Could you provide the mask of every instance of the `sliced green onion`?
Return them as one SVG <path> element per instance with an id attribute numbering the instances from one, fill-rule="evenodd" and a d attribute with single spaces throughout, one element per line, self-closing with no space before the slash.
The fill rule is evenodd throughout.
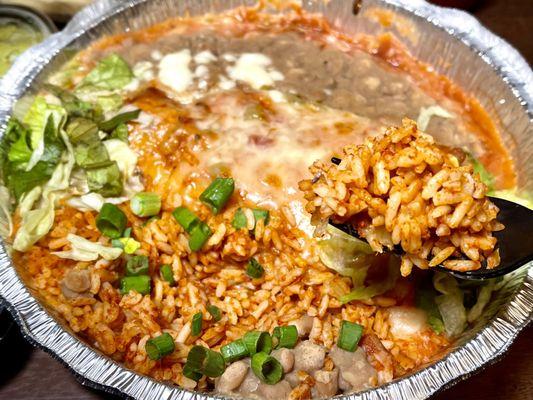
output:
<path id="1" fill-rule="evenodd" d="M 250 331 L 245 334 L 242 339 L 250 355 L 253 355 L 257 353 L 261 352 L 269 354 L 272 350 L 272 339 L 270 335 L 266 332 L 254 331 Z"/>
<path id="2" fill-rule="evenodd" d="M 214 378 L 222 375 L 225 369 L 225 362 L 223 356 L 219 353 L 201 346 L 197 345 L 192 347 L 188 355 L 186 364 L 192 371 L 203 374 L 209 377 Z"/>
<path id="3" fill-rule="evenodd" d="M 200 221 L 198 217 L 192 212 L 187 208 L 182 206 L 177 208 L 173 211 L 173 216 L 186 232 L 190 233 L 191 229 Z"/>
<path id="4" fill-rule="evenodd" d="M 196 251 L 200 250 L 207 241 L 212 234 L 212 231 L 206 223 L 199 221 L 191 230 L 189 240 L 189 246 L 192 251 Z"/>
<path id="5" fill-rule="evenodd" d="M 112 245 L 114 241 L 118 240 L 122 246 L 123 249 L 126 254 L 132 254 L 136 252 L 141 246 L 140 242 L 139 242 L 132 238 L 128 237 L 122 237 L 124 238 L 117 239 L 113 239 L 112 243 Z"/>
<path id="6" fill-rule="evenodd" d="M 227 363 L 231 363 L 235 361 L 239 360 L 248 356 L 249 352 L 247 348 L 242 339 L 239 339 L 223 346 L 222 346 L 220 350 L 222 355 Z"/>
<path id="7" fill-rule="evenodd" d="M 130 201 L 130 208 L 134 214 L 140 217 L 148 217 L 153 216 L 159 214 L 161 207 L 161 199 L 159 195 L 155 193 L 145 192 L 137 193 Z"/>
<path id="8" fill-rule="evenodd" d="M 235 213 L 232 222 L 232 226 L 236 229 L 238 230 L 246 227 L 247 225 L 247 219 L 242 209 L 240 207 Z"/>
<path id="9" fill-rule="evenodd" d="M 192 370 L 190 366 L 187 364 L 185 364 L 182 372 L 184 376 L 197 382 L 202 378 L 203 374 Z"/>
<path id="10" fill-rule="evenodd" d="M 102 207 L 96 219 L 96 225 L 100 232 L 104 235 L 112 239 L 117 239 L 121 237 L 124 230 L 126 226 L 127 220 L 126 216 L 120 208 L 113 204 L 105 203 Z"/>
<path id="11" fill-rule="evenodd" d="M 147 341 L 145 345 L 145 349 L 150 359 L 154 360 L 158 360 L 167 355 L 171 354 L 175 348 L 175 344 L 173 339 L 171 335 L 165 332 L 161 335 Z"/>
<path id="12" fill-rule="evenodd" d="M 276 327 L 273 332 L 273 340 L 276 344 L 276 348 L 287 348 L 291 349 L 295 347 L 298 339 L 298 332 L 296 326 L 292 325 Z"/>
<path id="13" fill-rule="evenodd" d="M 231 178 L 216 178 L 200 196 L 200 200 L 211 208 L 216 215 L 226 204 L 233 193 L 234 189 L 234 180 Z"/>
<path id="14" fill-rule="evenodd" d="M 341 326 L 339 337 L 337 344 L 338 347 L 344 350 L 351 352 L 355 351 L 360 340 L 362 335 L 363 329 L 361 325 L 344 320 L 343 319 Z"/>
<path id="15" fill-rule="evenodd" d="M 251 364 L 252 370 L 257 377 L 266 384 L 273 385 L 277 383 L 282 379 L 283 375 L 283 369 L 279 361 L 265 353 L 260 352 L 253 355 L 251 360 Z"/>
<path id="16" fill-rule="evenodd" d="M 217 322 L 221 320 L 221 318 L 222 318 L 220 309 L 217 306 L 213 305 L 208 305 L 207 308 L 207 310 L 213 318 L 214 321 Z"/>
<path id="17" fill-rule="evenodd" d="M 264 224 L 265 226 L 268 225 L 269 221 L 270 215 L 268 210 L 260 209 L 253 209 L 252 211 L 256 222 L 260 220 L 260 219 L 264 219 Z"/>
<path id="18" fill-rule="evenodd" d="M 202 330 L 202 324 L 203 316 L 202 312 L 200 312 L 193 315 L 191 326 L 191 335 L 194 336 L 198 336 L 201 334 Z"/>
<path id="19" fill-rule="evenodd" d="M 149 294 L 151 290 L 151 281 L 149 276 L 145 275 L 138 276 L 127 276 L 122 278 L 120 282 L 120 291 L 122 295 L 128 294 L 132 290 L 144 295 Z"/>
<path id="20" fill-rule="evenodd" d="M 248 263 L 247 265 L 246 272 L 248 276 L 254 279 L 260 278 L 262 277 L 264 273 L 264 269 L 260 263 L 254 258 L 251 258 Z"/>
<path id="21" fill-rule="evenodd" d="M 129 227 L 125 229 L 123 233 L 123 238 L 129 238 L 131 235 L 132 229 L 133 228 Z"/>
<path id="22" fill-rule="evenodd" d="M 170 285 L 174 285 L 175 283 L 172 267 L 168 264 L 163 264 L 160 268 L 161 275 L 163 279 L 169 283 Z"/>
<path id="23" fill-rule="evenodd" d="M 148 274 L 149 270 L 149 260 L 147 256 L 141 255 L 137 255 L 139 256 L 134 256 L 129 259 L 126 264 L 126 276 L 135 276 L 144 275 Z"/>
<path id="24" fill-rule="evenodd" d="M 137 110 L 126 112 L 119 114 L 108 120 L 100 123 L 99 126 L 100 130 L 107 132 L 111 132 L 112 131 L 121 124 L 123 124 L 138 117 L 140 113 L 139 108 Z"/>

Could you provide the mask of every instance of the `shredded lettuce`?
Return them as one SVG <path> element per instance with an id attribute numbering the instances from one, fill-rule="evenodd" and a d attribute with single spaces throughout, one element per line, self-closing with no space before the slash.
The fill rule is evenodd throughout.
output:
<path id="1" fill-rule="evenodd" d="M 109 197 L 105 198 L 101 195 L 93 192 L 88 193 L 78 197 L 72 197 L 67 200 L 68 205 L 81 211 L 89 211 L 93 210 L 99 212 L 104 203 L 119 204 L 123 203 L 129 200 L 128 197 Z"/>
<path id="2" fill-rule="evenodd" d="M 117 258 L 122 254 L 123 250 L 119 248 L 108 247 L 98 243 L 92 242 L 82 237 L 72 234 L 68 234 L 67 239 L 71 246 L 71 250 L 56 252 L 51 253 L 59 257 L 80 261 L 94 261 L 101 257 L 107 260 L 113 260 Z"/>
<path id="3" fill-rule="evenodd" d="M 7 187 L 0 185 L 0 236 L 5 239 L 9 237 L 12 233 L 13 229 L 13 224 L 11 216 L 11 202 L 9 190 Z"/>
<path id="4" fill-rule="evenodd" d="M 387 269 L 385 277 L 377 281 L 368 283 L 367 282 L 362 286 L 354 288 L 351 292 L 341 297 L 339 300 L 343 304 L 356 300 L 365 300 L 384 293 L 391 289 L 395 286 L 396 282 L 400 275 L 400 262 L 398 258 L 390 255 L 387 262 Z"/>
<path id="5" fill-rule="evenodd" d="M 463 303 L 464 298 L 463 293 L 460 289 L 456 280 L 450 275 L 445 273 L 435 272 L 433 279 L 434 288 L 442 294 L 436 297 L 435 301 L 443 321 L 446 333 L 450 337 L 455 337 L 461 334 L 467 326 L 467 316 L 466 309 Z"/>
<path id="6" fill-rule="evenodd" d="M 425 131 L 429 125 L 430 120 L 433 116 L 437 116 L 443 118 L 453 118 L 455 117 L 443 108 L 439 106 L 431 106 L 426 108 L 425 107 L 421 108 L 419 116 L 417 120 L 417 125 L 420 130 Z"/>
<path id="7" fill-rule="evenodd" d="M 90 71 L 88 75 L 82 80 L 80 87 L 92 86 L 101 89 L 113 90 L 116 89 L 121 89 L 128 84 L 133 78 L 133 74 L 127 63 L 118 54 L 112 54 L 100 60 L 94 69 Z"/>
<path id="8" fill-rule="evenodd" d="M 22 218 L 21 226 L 18 230 L 13 243 L 13 249 L 23 252 L 27 250 L 35 243 L 49 232 L 52 227 L 54 220 L 54 202 L 55 198 L 54 194 L 50 194 L 48 197 L 43 199 L 42 205 L 35 209 L 31 209 L 25 213 L 21 214 Z M 33 190 L 40 189 L 40 188 L 36 188 Z"/>
<path id="9" fill-rule="evenodd" d="M 62 157 L 62 161 L 55 169 L 47 183 L 42 188 L 39 186 L 35 187 L 23 197 L 19 205 L 19 213 L 22 218 L 21 223 L 14 240 L 13 249 L 20 251 L 25 251 L 49 232 L 53 225 L 55 214 L 55 202 L 67 194 L 65 193 L 69 186 L 69 180 L 74 164 L 74 157 L 72 147 L 66 136 L 66 134 L 62 133 L 63 140 L 67 148 Z"/>
<path id="10" fill-rule="evenodd" d="M 110 160 L 115 161 L 122 175 L 124 191 L 124 196 L 131 197 L 144 189 L 144 187 L 139 176 L 135 174 L 138 158 L 137 154 L 123 141 L 118 139 L 110 139 L 103 142 L 109 155 Z"/>
<path id="11" fill-rule="evenodd" d="M 47 103 L 46 99 L 42 95 L 35 98 L 33 104 L 28 111 L 22 122 L 29 128 L 30 136 L 30 144 L 33 151 L 25 171 L 31 170 L 45 155 L 45 152 L 51 150 L 55 149 L 54 145 L 58 136 L 59 131 L 62 127 L 66 118 L 66 113 L 65 109 L 59 106 Z"/>
<path id="12" fill-rule="evenodd" d="M 473 307 L 468 311 L 467 316 L 468 323 L 472 323 L 478 319 L 481 315 L 486 306 L 489 302 L 491 298 L 492 293 L 495 289 L 496 280 L 492 280 L 480 287 L 478 295 L 477 300 Z"/>

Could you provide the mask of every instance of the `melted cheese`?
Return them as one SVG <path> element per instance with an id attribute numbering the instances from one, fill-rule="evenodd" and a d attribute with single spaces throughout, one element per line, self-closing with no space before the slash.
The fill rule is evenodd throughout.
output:
<path id="1" fill-rule="evenodd" d="M 158 78 L 161 83 L 178 93 L 186 91 L 193 82 L 193 74 L 189 67 L 192 59 L 190 49 L 185 49 L 178 52 L 165 55 L 159 63 L 159 69 Z"/>
<path id="2" fill-rule="evenodd" d="M 227 67 L 227 71 L 230 78 L 236 81 L 241 81 L 247 83 L 253 88 L 258 90 L 266 86 L 272 86 L 276 81 L 280 81 L 284 79 L 284 76 L 278 71 L 272 68 L 271 67 L 272 62 L 270 58 L 263 54 L 259 53 L 243 53 L 237 60 L 234 66 Z"/>

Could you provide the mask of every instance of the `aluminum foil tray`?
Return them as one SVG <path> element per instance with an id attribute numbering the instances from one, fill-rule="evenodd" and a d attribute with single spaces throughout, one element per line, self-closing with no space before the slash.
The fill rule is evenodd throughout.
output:
<path id="1" fill-rule="evenodd" d="M 519 189 L 533 190 L 533 73 L 524 59 L 508 44 L 488 31 L 469 15 L 460 11 L 432 6 L 421 0 L 362 0 L 360 12 L 354 15 L 354 2 L 346 0 L 301 0 L 303 8 L 312 12 L 320 12 L 337 28 L 349 34 L 366 33 L 375 34 L 390 30 L 407 46 L 415 57 L 430 64 L 439 72 L 446 75 L 476 96 L 500 126 L 504 141 L 516 163 Z M 171 17 L 185 14 L 196 15 L 208 12 L 217 13 L 237 6 L 255 4 L 255 0 L 100 0 L 78 13 L 64 29 L 23 54 L 0 83 L 0 135 L 4 131 L 14 103 L 23 96 L 35 90 L 49 71 L 54 71 L 75 52 L 102 36 L 142 28 Z M 533 319 L 533 269 L 529 264 L 510 275 L 476 325 L 464 333 L 441 360 L 382 387 L 339 398 L 350 399 L 424 399 L 483 368 L 498 359 L 509 347 L 518 334 Z M 127 369 L 90 347 L 75 336 L 59 317 L 45 308 L 34 291 L 24 284 L 24 271 L 16 269 L 0 242 L 0 295 L 29 340 L 65 363 L 84 384 L 139 399 L 211 399 L 217 397 L 192 392 L 158 382 Z M 392 24 L 385 28 L 374 19 L 376 9 L 393 14 Z M 277 4 L 289 3 L 283 0 Z"/>

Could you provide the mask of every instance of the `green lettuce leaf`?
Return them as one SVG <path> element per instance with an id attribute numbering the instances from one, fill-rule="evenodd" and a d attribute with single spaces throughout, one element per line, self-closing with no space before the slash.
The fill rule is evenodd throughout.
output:
<path id="1" fill-rule="evenodd" d="M 78 98 L 75 94 L 60 87 L 50 84 L 45 84 L 44 88 L 58 98 L 70 117 L 79 117 L 91 120 L 99 120 L 101 117 L 101 112 L 91 104 Z"/>
<path id="2" fill-rule="evenodd" d="M 100 141 L 89 144 L 80 144 L 76 146 L 74 151 L 77 165 L 83 168 L 98 168 L 98 166 L 109 161 L 109 156 L 107 152 L 106 148 Z"/>
<path id="3" fill-rule="evenodd" d="M 10 193 L 8 188 L 4 186 L 0 185 L 0 236 L 5 239 L 10 236 L 13 230 L 12 216 L 11 206 L 12 202 L 10 197 Z"/>
<path id="4" fill-rule="evenodd" d="M 123 250 L 119 248 L 108 247 L 96 242 L 92 242 L 82 237 L 69 233 L 67 239 L 70 243 L 71 249 L 67 251 L 54 252 L 52 253 L 58 257 L 80 261 L 94 261 L 101 257 L 107 260 L 115 260 L 122 254 Z"/>
<path id="5" fill-rule="evenodd" d="M 7 159 L 11 162 L 16 163 L 26 163 L 30 160 L 32 152 L 29 142 L 29 131 L 17 120 L 13 118 L 8 123 L 6 131 L 6 141 L 5 145 L 9 148 L 7 155 Z"/>
<path id="6" fill-rule="evenodd" d="M 42 205 L 35 209 L 27 211 L 23 215 L 21 212 L 22 219 L 20 228 L 18 230 L 13 243 L 13 247 L 15 250 L 23 252 L 28 250 L 32 245 L 49 232 L 53 224 L 55 215 L 54 210 L 54 204 L 55 198 L 52 193 L 49 197 L 45 198 Z M 38 187 L 33 190 L 38 190 L 40 194 L 40 188 Z"/>
<path id="7" fill-rule="evenodd" d="M 80 87 L 92 86 L 96 88 L 110 90 L 121 89 L 129 83 L 130 83 L 133 78 L 133 74 L 127 63 L 117 54 L 112 54 L 99 61 L 95 68 L 89 72 L 89 74 L 82 80 Z"/>
<path id="8" fill-rule="evenodd" d="M 122 175 L 116 161 L 109 161 L 99 165 L 98 167 L 86 169 L 87 180 L 90 191 L 100 194 L 105 197 L 121 196 L 123 189 Z"/>
<path id="9" fill-rule="evenodd" d="M 82 118 L 72 118 L 66 127 L 66 131 L 70 141 L 75 145 L 81 143 L 93 143 L 100 140 L 98 133 L 98 128 L 97 124 L 93 121 L 88 119 Z"/>

